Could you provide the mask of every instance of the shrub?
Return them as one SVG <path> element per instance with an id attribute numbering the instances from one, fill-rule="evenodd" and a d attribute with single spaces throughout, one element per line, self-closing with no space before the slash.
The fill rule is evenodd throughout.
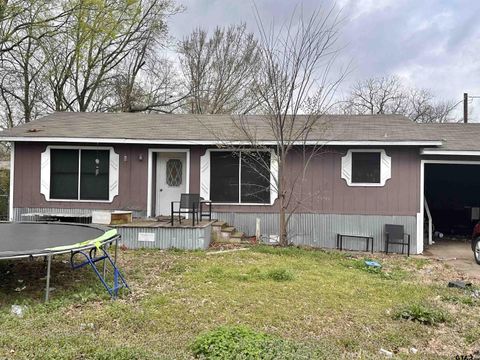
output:
<path id="1" fill-rule="evenodd" d="M 209 359 L 227 359 L 236 358 L 241 356 L 248 359 L 260 359 L 262 351 L 266 342 L 273 339 L 267 334 L 256 332 L 244 326 L 223 326 L 199 336 L 195 340 L 191 346 L 191 350 L 196 357 L 203 357 Z"/>
<path id="2" fill-rule="evenodd" d="M 402 319 L 419 322 L 425 325 L 434 325 L 439 323 L 443 323 L 448 321 L 448 315 L 444 311 L 430 307 L 427 307 L 420 304 L 413 304 L 405 307 L 396 312 L 393 319 Z"/>
<path id="3" fill-rule="evenodd" d="M 267 272 L 267 278 L 269 278 L 275 281 L 280 281 L 278 282 L 285 281 L 289 281 L 294 279 L 294 276 L 292 272 L 286 269 L 281 268 L 279 269 L 274 269 Z"/>
<path id="4" fill-rule="evenodd" d="M 283 339 L 264 333 L 255 331 L 245 326 L 223 326 L 216 329 L 198 336 L 190 347 L 195 357 L 205 359 L 235 359 L 270 360 L 322 359 L 331 358 L 333 349 L 316 347 Z"/>

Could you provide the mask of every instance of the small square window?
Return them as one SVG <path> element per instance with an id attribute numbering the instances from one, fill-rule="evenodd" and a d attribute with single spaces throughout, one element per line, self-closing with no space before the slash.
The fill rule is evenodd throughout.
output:
<path id="1" fill-rule="evenodd" d="M 352 152 L 352 183 L 356 183 L 375 184 L 380 183 L 381 163 L 380 165 L 381 157 L 381 152 Z"/>

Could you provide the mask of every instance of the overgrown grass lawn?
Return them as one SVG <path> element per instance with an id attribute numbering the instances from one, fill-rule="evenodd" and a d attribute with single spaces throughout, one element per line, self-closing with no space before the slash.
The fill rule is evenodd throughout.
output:
<path id="1" fill-rule="evenodd" d="M 293 248 L 285 249 L 259 246 L 248 250 L 217 254 L 200 252 L 129 250 L 120 252 L 120 264 L 133 291 L 111 302 L 89 268 L 71 271 L 66 259 L 58 258 L 54 260 L 51 300 L 47 305 L 42 302 L 44 262 L 40 261 L 0 263 L 0 359 L 181 359 L 193 357 L 191 344 L 199 335 L 222 326 L 240 325 L 290 342 L 305 350 L 302 356 L 310 354 L 326 359 L 347 358 L 382 358 L 378 351 L 382 348 L 391 351 L 399 358 L 452 358 L 456 355 L 473 354 L 480 346 L 480 304 L 468 291 L 446 288 L 447 279 L 461 276 L 440 263 L 422 259 L 399 257 L 374 257 L 384 265 L 381 271 L 370 270 L 365 267 L 362 255 Z M 429 314 L 430 309 L 440 321 L 429 325 L 410 316 L 410 311 Z M 10 313 L 11 304 L 26 305 L 26 314 L 21 318 Z M 410 351 L 412 347 L 419 351 L 415 354 Z"/>

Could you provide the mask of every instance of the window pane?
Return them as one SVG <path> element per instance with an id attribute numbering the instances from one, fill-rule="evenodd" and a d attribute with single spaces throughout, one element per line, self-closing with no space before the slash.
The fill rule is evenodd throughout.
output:
<path id="1" fill-rule="evenodd" d="M 109 150 L 81 150 L 81 167 L 80 190 L 80 198 L 83 200 L 109 200 Z"/>
<path id="2" fill-rule="evenodd" d="M 381 154 L 378 152 L 352 152 L 352 183 L 380 183 L 380 164 Z"/>
<path id="3" fill-rule="evenodd" d="M 78 199 L 78 160 L 79 154 L 78 150 L 56 149 L 51 149 L 50 153 L 51 157 L 50 195 L 50 199 Z"/>
<path id="4" fill-rule="evenodd" d="M 166 164 L 166 182 L 168 186 L 175 187 L 179 187 L 182 183 L 182 161 L 179 159 L 169 159 Z"/>
<path id="5" fill-rule="evenodd" d="M 241 203 L 270 203 L 270 152 L 242 152 L 241 159 Z"/>
<path id="6" fill-rule="evenodd" d="M 210 197 L 213 202 L 219 202 L 238 203 L 239 199 L 239 161 L 238 154 L 233 152 L 225 152 L 211 152 L 210 177 Z"/>

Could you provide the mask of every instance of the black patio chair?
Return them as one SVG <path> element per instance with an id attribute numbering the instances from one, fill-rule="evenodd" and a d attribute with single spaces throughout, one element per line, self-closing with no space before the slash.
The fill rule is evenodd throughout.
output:
<path id="1" fill-rule="evenodd" d="M 178 213 L 178 220 L 181 225 L 181 214 L 187 214 L 192 216 L 192 225 L 195 226 L 195 218 L 198 214 L 198 210 L 200 202 L 200 194 L 194 194 L 182 193 L 179 201 L 171 201 L 171 225 L 174 226 L 174 216 Z M 177 209 L 175 209 L 175 204 L 179 204 Z"/>
<path id="2" fill-rule="evenodd" d="M 211 218 L 212 208 L 212 202 L 209 200 L 204 200 L 201 196 L 200 201 L 200 207 L 199 211 L 200 219 L 201 221 L 204 217 L 208 218 L 209 221 L 211 221 L 212 217 Z M 206 206 L 206 210 L 205 208 Z"/>
<path id="3" fill-rule="evenodd" d="M 410 234 L 404 233 L 404 225 L 385 224 L 385 233 L 386 237 L 385 242 L 385 251 L 388 255 L 389 246 L 390 244 L 398 245 L 402 245 L 402 254 L 406 253 L 405 252 L 405 246 L 407 246 L 407 256 L 411 255 L 410 254 L 411 240 Z"/>

